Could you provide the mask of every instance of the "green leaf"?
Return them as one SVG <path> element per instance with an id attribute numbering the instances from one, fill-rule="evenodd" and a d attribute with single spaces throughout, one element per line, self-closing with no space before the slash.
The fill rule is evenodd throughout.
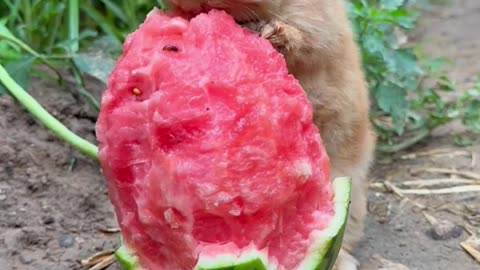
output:
<path id="1" fill-rule="evenodd" d="M 376 31 L 367 33 L 363 36 L 363 45 L 366 50 L 370 53 L 381 53 L 385 51 L 386 49 L 382 39 L 383 37 L 381 32 Z"/>
<path id="2" fill-rule="evenodd" d="M 114 67 L 115 67 L 116 61 L 122 52 L 122 47 L 116 43 L 112 37 L 108 36 L 103 36 L 103 37 L 96 39 L 89 50 L 77 54 L 73 59 L 74 63 L 80 71 L 96 78 L 105 83 L 107 83 L 108 78 Z"/>
<path id="3" fill-rule="evenodd" d="M 80 53 L 73 58 L 75 64 L 79 70 L 94 77 L 98 79 L 104 83 L 107 83 L 109 77 L 116 63 L 114 59 L 107 56 L 98 51 L 97 53 Z"/>
<path id="4" fill-rule="evenodd" d="M 446 92 L 454 92 L 456 89 L 455 83 L 451 81 L 448 77 L 444 76 L 440 76 L 438 80 L 439 90 Z"/>
<path id="5" fill-rule="evenodd" d="M 11 62 L 5 65 L 5 68 L 9 74 L 15 81 L 18 84 L 27 91 L 30 87 L 31 81 L 31 70 L 34 62 L 36 58 L 32 56 L 27 57 L 14 62 Z M 5 88 L 3 84 L 0 84 L 0 95 L 5 94 L 10 92 Z"/>
<path id="6" fill-rule="evenodd" d="M 416 19 L 416 13 L 413 12 L 405 9 L 397 9 L 399 10 L 392 11 L 390 15 L 391 17 L 391 23 L 395 25 L 400 26 L 407 29 L 411 29 L 414 28 L 414 23 Z"/>
<path id="7" fill-rule="evenodd" d="M 0 22 L 0 38 L 3 38 L 16 39 L 16 38 L 11 32 L 5 25 L 3 22 Z"/>
<path id="8" fill-rule="evenodd" d="M 475 132 L 480 132 L 480 100 L 474 100 L 469 104 L 467 105 L 464 118 L 463 117 L 463 122 L 466 126 L 466 127 Z"/>
<path id="9" fill-rule="evenodd" d="M 17 47 L 10 43 L 0 40 L 0 63 L 2 59 L 3 60 L 7 61 L 11 60 L 18 60 L 22 56 Z"/>
<path id="10" fill-rule="evenodd" d="M 427 68 L 428 68 L 430 73 L 433 74 L 440 72 L 445 65 L 448 61 L 446 59 L 440 58 L 436 58 L 427 63 Z"/>
<path id="11" fill-rule="evenodd" d="M 406 90 L 394 84 L 388 82 L 383 84 L 382 84 L 376 89 L 375 93 L 375 97 L 380 108 L 383 111 L 390 114 L 392 118 L 395 130 L 399 136 L 404 133 L 405 123 L 407 119 L 408 111 L 409 107 L 407 99 L 407 95 Z"/>
<path id="12" fill-rule="evenodd" d="M 390 10 L 395 10 L 399 8 L 404 4 L 405 0 L 381 0 L 380 3 L 380 4 L 383 9 Z"/>
<path id="13" fill-rule="evenodd" d="M 457 146 L 461 147 L 465 147 L 470 146 L 474 144 L 474 141 L 472 139 L 465 136 L 457 135 L 459 136 L 455 136 L 454 140 L 454 144 Z"/>
<path id="14" fill-rule="evenodd" d="M 20 50 L 18 46 L 13 42 L 11 41 L 16 40 L 16 38 L 6 26 L 3 21 L 0 21 L 0 59 L 8 59 L 10 60 L 14 59 L 18 59 L 20 56 Z"/>
<path id="15" fill-rule="evenodd" d="M 393 60 L 394 68 L 391 70 L 394 72 L 400 72 L 405 74 L 414 75 L 421 75 L 422 71 L 418 65 L 416 57 L 411 50 L 405 50 L 397 50 L 393 55 Z"/>
<path id="16" fill-rule="evenodd" d="M 32 55 L 32 56 L 39 57 L 40 55 L 24 42 L 14 36 L 6 26 L 2 23 L 0 23 L 0 40 L 4 39 L 13 44 L 21 48 Z"/>

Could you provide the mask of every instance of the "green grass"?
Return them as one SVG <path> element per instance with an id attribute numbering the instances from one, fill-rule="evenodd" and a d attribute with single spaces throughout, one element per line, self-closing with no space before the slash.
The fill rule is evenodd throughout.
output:
<path id="1" fill-rule="evenodd" d="M 446 74 L 445 69 L 447 62 L 442 59 L 427 59 L 416 46 L 407 47 L 400 43 L 398 33 L 407 34 L 415 28 L 421 9 L 436 1 L 430 0 L 345 0 L 349 5 L 349 15 L 356 34 L 363 58 L 363 65 L 369 85 L 372 102 L 371 119 L 380 138 L 379 151 L 389 153 L 403 150 L 427 138 L 434 129 L 458 119 L 471 131 L 480 133 L 480 82 L 453 101 L 446 101 L 443 97 L 442 92 L 454 92 L 459 90 Z M 138 27 L 153 6 L 164 7 L 162 1 L 137 0 L 91 0 L 87 1 L 69 0 L 0 0 L 0 65 L 5 68 L 6 73 L 2 75 L 2 81 L 8 81 L 10 76 L 23 90 L 29 91 L 31 76 L 38 76 L 63 82 L 60 70 L 68 70 L 78 84 L 75 90 L 98 111 L 99 103 L 85 87 L 84 74 L 90 74 L 105 82 L 116 58 L 121 54 L 121 46 L 127 35 Z M 0 94 L 10 93 L 6 88 L 6 84 L 0 84 Z M 92 55 L 102 54 L 102 61 L 93 61 Z M 46 72 L 40 68 L 46 66 L 54 73 Z M 423 81 L 434 81 L 427 86 Z"/>

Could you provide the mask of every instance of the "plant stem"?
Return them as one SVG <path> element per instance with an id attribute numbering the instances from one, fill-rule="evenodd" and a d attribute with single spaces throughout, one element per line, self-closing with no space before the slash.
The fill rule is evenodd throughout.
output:
<path id="1" fill-rule="evenodd" d="M 391 145 L 389 145 L 381 144 L 377 146 L 377 150 L 380 152 L 392 154 L 406 149 L 411 147 L 418 143 L 429 136 L 430 136 L 431 132 L 431 130 L 427 128 L 426 128 L 419 130 L 417 134 L 416 135 L 397 144 Z"/>
<path id="2" fill-rule="evenodd" d="M 94 96 L 86 90 L 85 83 L 81 75 L 81 73 L 76 64 L 73 60 L 71 60 L 72 70 L 73 76 L 76 81 L 78 85 L 78 87 L 77 91 L 87 99 L 97 112 L 101 111 L 100 110 L 100 103 L 96 100 Z"/>
<path id="3" fill-rule="evenodd" d="M 80 9 L 78 0 L 69 0 L 69 37 L 71 41 L 70 49 L 70 53 L 73 54 L 77 53 L 79 49 L 79 19 Z M 95 110 L 100 111 L 100 105 L 90 93 L 86 90 L 83 79 L 80 72 L 77 67 L 74 61 L 70 60 L 73 69 L 73 73 L 74 77 L 77 82 L 78 86 L 78 92 L 86 98 L 94 106 Z"/>
<path id="4" fill-rule="evenodd" d="M 15 82 L 0 63 L 0 82 L 2 82 L 11 94 L 31 113 L 43 124 L 60 138 L 80 152 L 93 159 L 98 161 L 98 149 L 95 145 L 80 137 L 71 131 L 49 113 L 31 96 L 20 86 Z"/>
<path id="5" fill-rule="evenodd" d="M 13 36 L 4 36 L 0 34 L 0 40 L 4 39 L 18 46 L 25 51 L 31 55 L 36 57 L 37 58 L 54 72 L 55 72 L 57 76 L 60 83 L 64 82 L 63 81 L 61 74 L 55 67 L 54 65 L 49 62 L 45 56 L 37 52 L 29 46 L 19 39 Z"/>

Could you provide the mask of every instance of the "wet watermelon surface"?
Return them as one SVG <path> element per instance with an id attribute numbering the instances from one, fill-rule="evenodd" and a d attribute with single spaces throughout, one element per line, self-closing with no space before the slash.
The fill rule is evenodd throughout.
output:
<path id="1" fill-rule="evenodd" d="M 280 269 L 290 270 L 300 263 L 311 243 L 311 232 L 326 228 L 333 215 L 332 188 L 330 182 L 330 165 L 317 129 L 312 122 L 312 109 L 300 85 L 287 71 L 284 59 L 267 41 L 240 27 L 224 12 L 214 10 L 189 20 L 165 15 L 156 10 L 152 12 L 138 30 L 129 36 L 124 46 L 124 52 L 110 78 L 108 88 L 103 97 L 101 111 L 97 125 L 97 134 L 100 145 L 100 159 L 126 245 L 137 254 L 144 270 L 193 269 L 200 254 L 231 250 L 232 254 L 252 245 L 267 252 L 270 259 L 278 263 Z"/>

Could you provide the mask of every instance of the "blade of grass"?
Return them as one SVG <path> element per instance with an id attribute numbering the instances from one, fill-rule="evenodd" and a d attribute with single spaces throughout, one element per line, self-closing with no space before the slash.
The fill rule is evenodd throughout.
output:
<path id="1" fill-rule="evenodd" d="M 55 17 L 53 26 L 52 33 L 60 33 L 61 31 L 60 27 L 63 19 L 65 15 L 64 15 L 63 11 L 62 13 Z M 54 46 L 57 35 L 50 35 L 47 42 L 47 48 L 51 49 Z"/>
<path id="2" fill-rule="evenodd" d="M 130 25 L 137 25 L 137 21 L 135 13 L 134 5 L 130 0 L 121 1 L 123 2 L 123 9 L 125 12 L 127 17 L 130 22 Z"/>
<path id="3" fill-rule="evenodd" d="M 69 0 L 68 10 L 69 12 L 69 37 L 72 42 L 70 46 L 71 51 L 74 53 L 78 52 L 79 46 L 79 14 L 80 10 L 79 5 L 79 1 L 77 0 Z"/>
<path id="4" fill-rule="evenodd" d="M 88 101 L 95 109 L 98 113 L 100 110 L 100 105 L 93 95 L 86 90 L 85 83 L 82 77 L 81 72 L 74 61 L 72 59 L 71 62 L 73 74 L 73 75 L 78 85 L 78 87 L 77 91 L 87 99 Z"/>
<path id="5" fill-rule="evenodd" d="M 79 12 L 80 14 L 79 1 L 77 0 L 69 0 L 69 36 L 71 41 L 69 49 L 70 49 L 71 53 L 77 53 L 79 48 Z M 74 61 L 70 61 L 73 69 L 73 74 L 76 81 L 78 85 L 77 90 L 80 94 L 84 96 L 89 102 L 98 112 L 100 109 L 100 104 L 86 89 L 84 81 L 80 72 Z"/>
<path id="6" fill-rule="evenodd" d="M 31 42 L 32 40 L 32 33 L 31 29 L 32 27 L 32 20 L 31 5 L 30 1 L 22 1 L 23 3 L 23 13 L 25 21 L 25 30 L 26 34 L 25 36 L 27 43 Z"/>
<path id="7" fill-rule="evenodd" d="M 126 23 L 128 23 L 128 19 L 125 15 L 123 10 L 116 4 L 113 1 L 109 0 L 101 0 L 102 4 L 103 2 L 104 4 L 110 12 L 111 12 L 119 19 L 123 22 Z"/>
<path id="8" fill-rule="evenodd" d="M 41 69 L 37 68 L 33 68 L 31 72 L 33 76 L 34 75 L 35 75 L 49 81 L 56 82 L 56 79 L 47 72 Z"/>
<path id="9" fill-rule="evenodd" d="M 22 0 L 18 0 L 13 3 L 10 1 L 4 1 L 4 2 L 8 7 L 9 11 L 8 20 L 9 24 L 11 24 L 13 25 L 16 20 L 19 20 L 20 23 L 22 23 L 22 19 L 21 16 L 18 16 L 18 12 L 20 7 L 21 1 Z"/>
<path id="10" fill-rule="evenodd" d="M 121 35 L 116 29 L 114 25 L 113 25 L 107 20 L 96 10 L 90 6 L 85 4 L 81 6 L 82 11 L 83 11 L 100 26 L 104 32 L 114 38 L 115 42 L 119 44 L 121 44 L 122 43 L 120 39 Z"/>
<path id="11" fill-rule="evenodd" d="M 71 42 L 69 47 L 70 53 L 77 53 L 79 49 L 79 11 L 79 0 L 69 0 L 69 37 Z M 71 60 L 70 62 L 72 66 L 73 74 L 78 86 L 77 91 L 87 99 L 98 112 L 100 109 L 100 105 L 96 99 L 86 90 L 84 81 L 80 72 L 74 61 Z"/>
<path id="12" fill-rule="evenodd" d="M 49 113 L 31 96 L 20 86 L 15 82 L 0 63 L 0 80 L 11 94 L 31 113 L 43 124 L 56 135 L 74 148 L 80 152 L 93 159 L 98 161 L 98 147 L 77 135 L 71 131 Z"/>

